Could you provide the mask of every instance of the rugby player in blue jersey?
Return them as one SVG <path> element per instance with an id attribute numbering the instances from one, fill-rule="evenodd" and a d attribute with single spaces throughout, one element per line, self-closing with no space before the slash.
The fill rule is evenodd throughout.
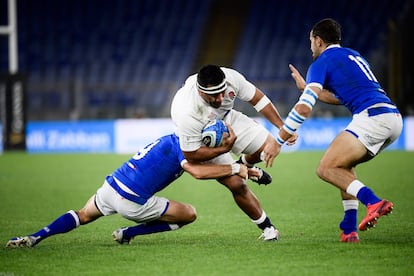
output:
<path id="1" fill-rule="evenodd" d="M 224 177 L 240 177 L 245 179 L 249 176 L 254 177 L 259 177 L 259 171 L 252 169 L 248 169 L 245 165 L 237 163 L 227 165 L 205 164 L 195 164 L 187 162 L 180 148 L 178 137 L 174 135 L 168 135 L 158 139 L 141 150 L 111 174 L 107 176 L 103 184 L 92 197 L 88 200 L 83 208 L 77 211 L 71 210 L 60 216 L 49 225 L 32 234 L 26 236 L 13 238 L 7 242 L 6 247 L 10 248 L 25 247 L 33 247 L 44 239 L 57 234 L 68 232 L 80 226 L 92 222 L 100 217 L 117 213 L 129 220 L 139 223 L 137 226 L 123 227 L 116 230 L 112 234 L 115 241 L 121 244 L 128 244 L 135 236 L 174 230 L 193 222 L 196 218 L 196 209 L 189 204 L 167 199 L 163 197 L 154 196 L 158 191 L 162 190 L 183 174 L 184 170 L 197 179 L 212 179 Z M 231 148 L 237 138 L 229 125 L 230 134 L 222 145 Z"/>
<path id="2" fill-rule="evenodd" d="M 334 19 L 326 18 L 315 24 L 310 33 L 310 44 L 314 61 L 309 68 L 305 80 L 294 66 L 290 65 L 292 76 L 298 88 L 303 92 L 298 101 L 291 110 L 278 134 L 279 152 L 281 147 L 297 130 L 310 115 L 317 100 L 332 104 L 341 104 L 348 108 L 353 115 L 351 123 L 333 141 L 324 154 L 317 169 L 317 173 L 320 178 L 340 189 L 344 210 L 344 217 L 340 224 L 342 242 L 359 242 L 358 229 L 364 231 L 376 225 L 378 217 L 389 214 L 393 208 L 392 202 L 378 197 L 374 192 L 358 179 L 355 170 L 356 166 L 371 159 L 398 138 L 402 129 L 402 118 L 397 108 L 387 95 L 373 74 L 367 61 L 356 51 L 352 49 L 341 47 L 341 27 Z M 357 212 L 359 201 L 367 207 L 367 214 L 357 228 Z"/>

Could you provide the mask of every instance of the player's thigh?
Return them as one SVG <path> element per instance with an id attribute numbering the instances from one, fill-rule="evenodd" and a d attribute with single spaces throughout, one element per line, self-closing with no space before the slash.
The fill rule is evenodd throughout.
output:
<path id="1" fill-rule="evenodd" d="M 390 113 L 381 114 L 373 116 L 369 116 L 368 111 L 366 110 L 358 114 L 354 115 L 352 120 L 346 128 L 346 130 L 353 134 L 365 147 L 369 153 L 370 156 L 375 156 L 390 144 L 398 138 L 402 130 L 402 119 L 400 114 Z"/>
<path id="2" fill-rule="evenodd" d="M 368 152 L 364 145 L 353 135 L 346 131 L 342 131 L 332 142 L 324 154 L 320 162 L 320 167 L 337 167 L 352 168 L 357 164 L 362 162 L 366 160 Z"/>
<path id="3" fill-rule="evenodd" d="M 168 209 L 169 205 L 169 201 L 167 198 L 155 196 L 150 197 L 146 203 L 142 205 L 136 203 L 125 199 L 118 200 L 115 204 L 115 208 L 118 213 L 125 218 L 139 223 L 156 220 L 160 218 L 165 214 Z"/>
<path id="4" fill-rule="evenodd" d="M 269 133 L 263 126 L 251 118 L 242 113 L 235 110 L 232 110 L 228 117 L 225 121 L 231 125 L 237 137 L 237 139 L 233 147 L 232 152 L 238 155 L 241 153 L 252 154 L 258 151 L 262 147 L 266 140 Z"/>
<path id="5" fill-rule="evenodd" d="M 159 220 L 160 220 L 172 223 L 187 223 L 191 222 L 195 220 L 197 215 L 196 210 L 192 205 L 185 203 L 178 202 L 178 201 L 171 200 L 170 199 L 168 208 L 165 213 L 161 216 Z"/>
<path id="6" fill-rule="evenodd" d="M 146 203 L 142 205 L 131 201 L 124 198 L 120 195 L 105 181 L 101 188 L 97 192 L 95 198 L 95 203 L 99 211 L 106 216 L 116 213 L 129 220 L 139 223 L 159 219 L 167 210 L 169 204 L 169 200 L 163 197 L 152 196 L 152 197 L 148 199 Z"/>
<path id="7" fill-rule="evenodd" d="M 115 213 L 116 213 L 116 211 L 114 207 L 114 203 L 118 200 L 120 196 L 113 189 L 106 181 L 104 183 L 97 191 L 94 198 L 94 204 L 100 212 L 101 213 L 105 216 L 111 215 Z M 89 200 L 87 204 L 91 203 Z"/>
<path id="8" fill-rule="evenodd" d="M 229 152 L 227 152 L 207 161 L 203 162 L 205 164 L 230 164 L 234 163 L 234 160 L 232 154 Z"/>

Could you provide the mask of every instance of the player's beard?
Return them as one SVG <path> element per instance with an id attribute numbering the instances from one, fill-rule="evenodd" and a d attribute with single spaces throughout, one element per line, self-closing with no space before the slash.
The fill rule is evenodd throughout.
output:
<path id="1" fill-rule="evenodd" d="M 209 102 L 210 106 L 217 109 L 218 108 L 220 108 L 222 103 L 220 102 Z"/>

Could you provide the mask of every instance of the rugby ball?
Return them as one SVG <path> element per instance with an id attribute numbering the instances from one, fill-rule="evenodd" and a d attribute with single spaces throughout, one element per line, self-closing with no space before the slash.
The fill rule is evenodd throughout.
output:
<path id="1" fill-rule="evenodd" d="M 217 147 L 221 145 L 223 138 L 224 133 L 229 133 L 228 129 L 225 124 L 224 121 L 220 120 L 216 120 L 211 121 L 203 128 L 202 133 L 202 141 L 205 146 L 210 147 Z"/>

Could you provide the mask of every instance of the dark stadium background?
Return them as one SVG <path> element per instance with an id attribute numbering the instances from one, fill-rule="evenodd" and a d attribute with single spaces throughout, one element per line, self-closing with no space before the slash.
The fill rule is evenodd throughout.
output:
<path id="1" fill-rule="evenodd" d="M 284 116 L 298 96 L 288 68 L 288 63 L 293 63 L 304 73 L 311 60 L 308 37 L 309 30 L 315 22 L 325 17 L 332 17 L 340 22 L 343 28 L 343 45 L 359 50 L 370 62 L 378 78 L 405 115 L 414 115 L 413 64 L 414 58 L 408 42 L 412 37 L 413 17 L 413 1 L 396 0 L 298 1 L 255 0 L 224 1 L 217 0 L 122 0 L 118 1 L 102 0 L 17 0 L 19 71 L 27 77 L 27 120 L 66 120 L 156 117 L 169 117 L 169 107 L 172 97 L 188 75 L 194 73 L 202 64 L 213 63 L 237 69 L 269 95 Z M 0 73 L 8 73 L 8 52 L 7 36 L 1 35 L 0 40 Z M 344 109 L 320 105 L 314 116 L 344 116 L 349 115 Z M 0 0 L 0 25 L 7 24 L 7 0 Z M 253 111 L 241 103 L 238 107 L 249 113 Z"/>

